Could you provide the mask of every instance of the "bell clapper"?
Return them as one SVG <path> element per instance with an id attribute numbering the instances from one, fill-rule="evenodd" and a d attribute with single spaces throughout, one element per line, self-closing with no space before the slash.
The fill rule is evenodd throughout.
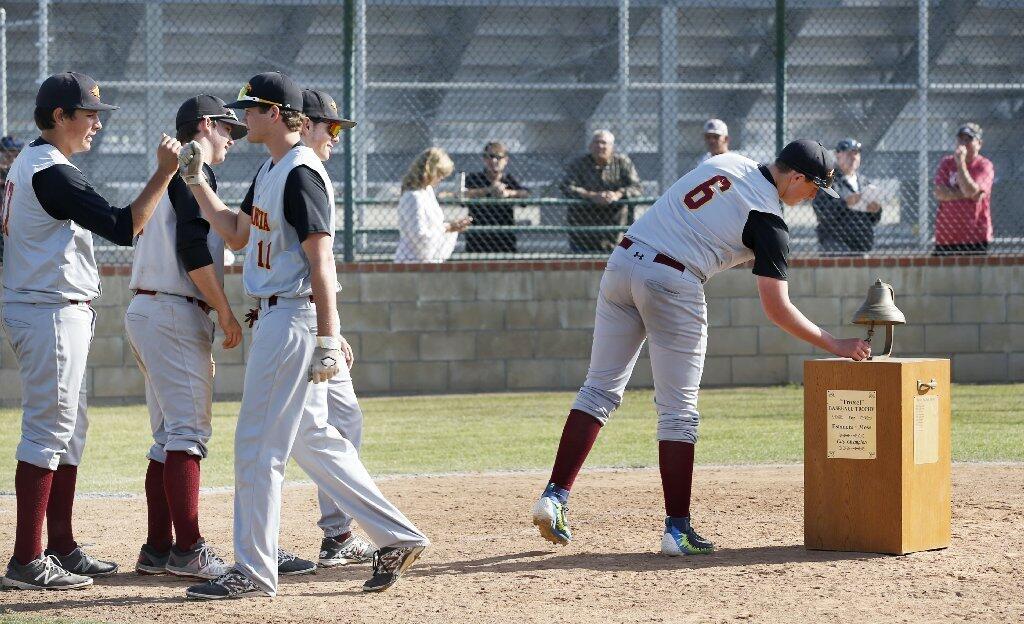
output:
<path id="1" fill-rule="evenodd" d="M 867 333 L 867 338 L 866 336 L 865 342 L 870 343 L 873 336 L 873 334 L 875 330 L 875 324 L 871 323 L 869 326 Z"/>

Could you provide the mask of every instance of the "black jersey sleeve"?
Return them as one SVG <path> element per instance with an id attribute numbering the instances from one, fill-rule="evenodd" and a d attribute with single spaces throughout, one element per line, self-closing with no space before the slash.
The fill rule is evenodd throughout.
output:
<path id="1" fill-rule="evenodd" d="M 284 214 L 286 221 L 295 228 L 300 242 L 305 240 L 308 234 L 322 232 L 334 235 L 331 225 L 334 207 L 330 203 L 324 180 L 319 174 L 307 166 L 301 165 L 294 168 L 289 172 L 284 191 Z"/>
<path id="2" fill-rule="evenodd" d="M 752 271 L 755 275 L 782 280 L 787 280 L 789 248 L 789 232 L 785 221 L 777 215 L 756 211 L 750 211 L 742 236 L 742 243 L 754 252 L 754 266 Z"/>
<path id="3" fill-rule="evenodd" d="M 176 251 L 186 271 L 191 271 L 214 264 L 207 241 L 211 225 L 202 217 L 199 205 L 192 193 L 179 175 L 175 175 L 168 187 L 168 193 L 172 207 L 176 216 Z M 211 168 L 204 164 L 204 168 L 212 189 L 216 192 L 216 181 Z"/>
<path id="4" fill-rule="evenodd" d="M 254 198 L 254 192 L 256 179 L 254 178 L 240 206 L 241 211 L 247 214 L 251 215 Z"/>
<path id="5" fill-rule="evenodd" d="M 133 243 L 133 219 L 130 205 L 123 208 L 112 207 L 103 197 L 99 195 L 80 170 L 68 164 L 57 164 L 35 173 L 32 178 L 33 189 L 43 209 L 53 218 L 59 220 L 70 220 L 117 245 L 130 247 Z"/>

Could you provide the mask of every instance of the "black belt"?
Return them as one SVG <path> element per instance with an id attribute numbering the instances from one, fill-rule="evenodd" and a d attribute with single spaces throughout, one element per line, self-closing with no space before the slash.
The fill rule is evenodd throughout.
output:
<path id="1" fill-rule="evenodd" d="M 267 298 L 268 306 L 276 306 L 279 299 L 277 295 L 272 295 Z M 311 303 L 313 302 L 312 296 L 308 297 L 308 298 Z"/>
<path id="2" fill-rule="evenodd" d="M 205 301 L 191 296 L 183 296 L 188 303 L 195 303 L 203 312 L 208 314 L 212 309 Z M 135 289 L 135 295 L 142 295 L 155 296 L 162 293 L 155 291 L 140 289 Z M 163 293 L 167 295 L 171 293 Z M 178 297 L 182 295 L 174 295 Z"/>
<path id="3" fill-rule="evenodd" d="M 682 272 L 686 271 L 685 265 L 670 257 L 661 253 L 657 253 L 654 258 L 653 262 L 668 266 Z M 619 242 L 619 246 L 625 249 L 629 249 L 635 242 L 630 239 L 624 238 Z"/>

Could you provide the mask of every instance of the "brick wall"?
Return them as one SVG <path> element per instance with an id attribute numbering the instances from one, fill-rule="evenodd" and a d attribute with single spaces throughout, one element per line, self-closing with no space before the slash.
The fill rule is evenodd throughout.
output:
<path id="1" fill-rule="evenodd" d="M 593 327 L 594 303 L 603 262 L 531 263 L 527 262 L 430 265 L 357 264 L 340 266 L 343 332 L 356 350 L 355 384 L 360 393 L 461 392 L 577 388 L 585 376 Z M 863 336 L 863 328 L 847 324 L 876 276 L 892 284 L 909 324 L 896 328 L 896 354 L 951 357 L 956 382 L 1024 381 L 1024 257 L 944 259 L 796 260 L 790 279 L 791 298 L 813 320 L 840 336 Z M 803 359 L 825 355 L 775 328 L 762 314 L 754 280 L 748 270 L 740 267 L 715 277 L 706 287 L 711 327 L 704 385 L 800 383 Z M 123 311 L 129 299 L 127 269 L 107 266 L 103 275 L 104 295 L 95 303 L 99 314 L 88 374 L 91 396 L 101 401 L 142 400 L 144 386 L 123 334 Z M 216 390 L 221 398 L 240 395 L 248 332 L 242 346 L 230 351 L 217 350 Z M 5 339 L 0 350 L 0 402 L 16 403 L 20 394 L 15 360 Z M 248 306 L 236 269 L 227 278 L 228 295 L 240 320 Z M 630 382 L 635 387 L 652 386 L 649 360 L 643 355 Z"/>

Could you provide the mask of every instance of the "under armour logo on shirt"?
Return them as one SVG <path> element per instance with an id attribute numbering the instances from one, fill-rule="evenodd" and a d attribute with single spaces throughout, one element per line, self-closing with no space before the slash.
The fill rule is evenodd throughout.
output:
<path id="1" fill-rule="evenodd" d="M 639 252 L 635 252 L 634 255 L 635 258 L 640 258 L 638 259 L 642 260 L 644 259 L 644 255 L 643 254 Z"/>

